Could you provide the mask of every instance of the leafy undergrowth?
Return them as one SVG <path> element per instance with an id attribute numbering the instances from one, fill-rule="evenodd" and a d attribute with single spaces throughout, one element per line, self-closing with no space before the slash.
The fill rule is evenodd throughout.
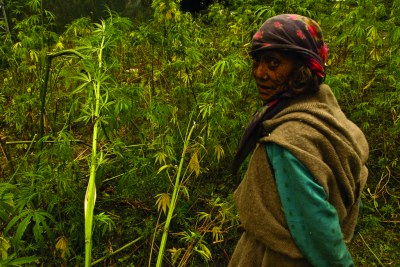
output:
<path id="1" fill-rule="evenodd" d="M 363 266 L 367 267 L 372 266 L 400 266 L 400 212 L 399 203 L 397 203 L 397 209 L 392 209 L 390 213 L 385 215 L 380 211 L 373 208 L 373 202 L 371 201 L 365 205 L 365 210 L 359 221 L 359 232 L 350 244 L 349 248 L 354 260 L 355 266 Z"/>

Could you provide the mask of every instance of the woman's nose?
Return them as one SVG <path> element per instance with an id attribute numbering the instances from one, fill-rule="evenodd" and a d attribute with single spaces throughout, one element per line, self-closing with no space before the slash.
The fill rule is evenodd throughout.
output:
<path id="1" fill-rule="evenodd" d="M 256 66 L 255 70 L 255 74 L 254 72 L 256 78 L 268 79 L 268 69 L 267 65 L 263 62 L 261 62 Z"/>

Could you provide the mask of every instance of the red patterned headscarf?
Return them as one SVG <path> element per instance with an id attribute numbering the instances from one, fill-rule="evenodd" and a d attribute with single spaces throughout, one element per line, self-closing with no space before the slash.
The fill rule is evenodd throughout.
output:
<path id="1" fill-rule="evenodd" d="M 322 31 L 318 24 L 312 19 L 300 15 L 292 14 L 283 14 L 271 18 L 264 22 L 260 29 L 253 36 L 250 54 L 254 55 L 266 50 L 286 50 L 295 52 L 301 55 L 307 65 L 318 77 L 325 77 L 325 65 L 328 53 L 328 48 L 323 38 Z"/>
<path id="2" fill-rule="evenodd" d="M 290 14 L 283 14 L 271 18 L 266 21 L 256 33 L 253 37 L 250 54 L 253 56 L 268 50 L 292 51 L 298 54 L 313 73 L 322 78 L 325 76 L 325 65 L 328 53 L 328 49 L 323 37 L 321 29 L 315 21 L 309 18 L 300 15 Z M 232 172 L 235 177 L 240 166 L 250 152 L 254 149 L 259 138 L 265 134 L 259 124 L 263 121 L 271 118 L 285 107 L 287 103 L 286 100 L 293 96 L 290 92 L 285 92 L 276 99 L 271 101 L 260 110 L 256 112 L 241 138 L 238 149 L 232 163 Z"/>

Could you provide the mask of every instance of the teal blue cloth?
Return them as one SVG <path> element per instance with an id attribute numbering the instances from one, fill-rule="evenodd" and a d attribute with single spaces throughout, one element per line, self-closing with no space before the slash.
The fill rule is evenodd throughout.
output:
<path id="1" fill-rule="evenodd" d="M 322 267 L 342 266 L 346 267 L 350 266 L 354 266 L 352 258 L 343 239 L 336 209 L 327 201 L 327 197 L 323 188 L 314 180 L 312 175 L 308 170 L 293 154 L 284 148 L 274 143 L 267 143 L 266 148 L 267 156 L 274 172 L 277 187 L 285 217 L 291 234 L 297 246 L 304 256 L 313 266 Z"/>

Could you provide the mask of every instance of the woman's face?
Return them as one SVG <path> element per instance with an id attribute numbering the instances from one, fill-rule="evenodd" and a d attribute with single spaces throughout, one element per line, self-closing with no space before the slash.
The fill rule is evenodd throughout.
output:
<path id="1" fill-rule="evenodd" d="M 289 76 L 293 70 L 295 65 L 295 61 L 294 57 L 290 54 L 286 54 L 281 52 L 275 51 L 267 51 L 253 56 L 253 75 L 256 81 L 259 93 L 259 97 L 265 102 L 269 100 L 272 97 L 285 90 L 285 85 Z"/>

